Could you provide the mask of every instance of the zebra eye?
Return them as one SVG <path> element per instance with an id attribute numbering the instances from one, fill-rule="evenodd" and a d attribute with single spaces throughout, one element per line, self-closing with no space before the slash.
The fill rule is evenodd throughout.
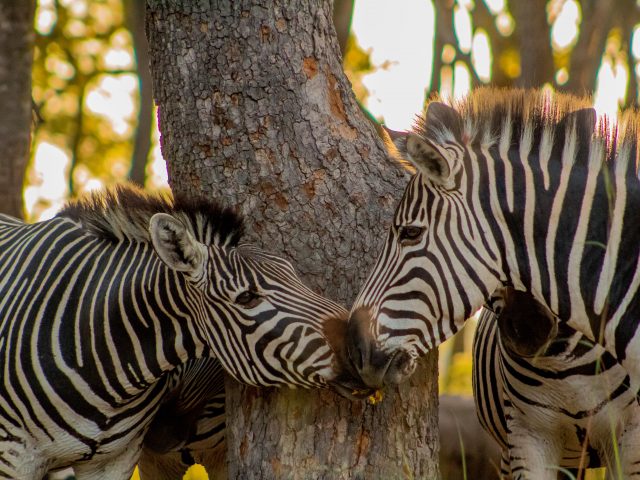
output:
<path id="1" fill-rule="evenodd" d="M 398 228 L 398 234 L 399 242 L 403 245 L 413 245 L 419 242 L 420 239 L 425 230 L 425 227 L 413 226 L 402 226 Z"/>
<path id="2" fill-rule="evenodd" d="M 254 290 L 246 290 L 238 295 L 235 300 L 236 303 L 245 308 L 253 308 L 256 306 L 262 301 L 262 297 Z"/>

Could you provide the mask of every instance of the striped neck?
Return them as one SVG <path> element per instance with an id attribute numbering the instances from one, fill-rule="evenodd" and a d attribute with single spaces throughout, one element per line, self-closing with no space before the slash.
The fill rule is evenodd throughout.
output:
<path id="1" fill-rule="evenodd" d="M 636 274 L 639 252 L 636 214 L 640 209 L 640 190 L 635 169 L 636 146 L 627 143 L 614 150 L 604 138 L 587 136 L 576 125 L 564 129 L 532 128 L 528 131 L 505 131 L 501 141 L 486 148 L 471 148 L 466 168 L 472 173 L 469 182 L 473 199 L 481 208 L 475 210 L 491 233 L 491 243 L 497 247 L 505 282 L 519 289 L 530 291 L 550 307 L 560 318 L 571 318 L 575 326 L 597 340 L 604 334 L 603 320 L 614 317 L 640 317 L 640 305 L 633 310 L 627 308 L 640 287 L 640 275 Z M 623 265 L 628 258 L 634 259 L 631 265 Z M 616 312 L 610 305 L 620 305 Z"/>
<path id="2" fill-rule="evenodd" d="M 142 393 L 167 372 L 190 359 L 200 358 L 208 351 L 192 312 L 197 306 L 184 302 L 185 291 L 191 287 L 181 275 L 168 269 L 157 257 L 149 245 L 137 243 L 122 243 L 95 261 L 99 265 L 106 261 L 117 261 L 122 273 L 113 277 L 92 301 L 90 319 L 87 326 L 76 337 L 76 354 L 79 368 L 95 370 L 95 374 L 113 389 L 112 395 L 125 401 Z M 101 362 L 91 357 L 91 351 L 96 349 L 108 353 L 109 360 L 105 363 L 101 355 Z M 80 345 L 86 345 L 88 334 L 91 339 L 91 349 L 80 350 Z"/>

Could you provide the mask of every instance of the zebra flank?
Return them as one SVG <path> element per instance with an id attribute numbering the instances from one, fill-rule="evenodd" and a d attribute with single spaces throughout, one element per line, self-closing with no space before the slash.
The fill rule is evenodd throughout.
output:
<path id="1" fill-rule="evenodd" d="M 71 202 L 54 219 L 30 225 L 0 215 L 0 368 L 3 373 L 0 388 L 0 478 L 41 479 L 47 471 L 72 466 L 78 479 L 129 479 L 142 450 L 165 454 L 197 439 L 201 420 L 208 417 L 207 442 L 220 423 L 221 367 L 241 382 L 269 386 L 333 387 L 347 394 L 363 386 L 353 378 L 339 338 L 327 335 L 327 324 L 346 324 L 346 310 L 303 286 L 289 262 L 250 245 L 240 244 L 243 226 L 240 216 L 207 199 L 187 200 L 148 194 L 130 186 L 121 186 Z"/>
<path id="2" fill-rule="evenodd" d="M 502 449 L 501 479 L 523 478 L 541 480 L 556 480 L 559 468 L 575 471 L 606 466 L 612 478 L 640 478 L 640 452 L 637 447 L 640 440 L 640 408 L 637 394 L 629 387 L 629 376 L 623 367 L 599 345 L 564 324 L 556 330 L 548 330 L 551 335 L 537 354 L 525 358 L 511 347 L 515 344 L 523 345 L 524 337 L 512 339 L 510 335 L 521 327 L 527 332 L 535 321 L 545 321 L 542 307 L 527 294 L 514 296 L 510 299 L 501 291 L 491 301 L 493 312 L 486 308 L 480 314 L 472 351 L 473 365 L 472 374 L 474 399 L 479 420 L 484 429 L 498 442 Z M 501 325 L 510 325 L 510 330 L 502 330 Z"/>
<path id="3" fill-rule="evenodd" d="M 416 359 L 454 334 L 471 314 L 483 305 L 495 290 L 506 285 L 529 293 L 558 318 L 603 347 L 628 370 L 633 388 L 640 386 L 640 185 L 638 177 L 638 115 L 631 111 L 623 113 L 617 122 L 598 117 L 586 99 L 542 91 L 478 89 L 461 101 L 448 104 L 434 99 L 412 132 L 395 136 L 390 151 L 415 171 L 400 202 L 381 255 L 353 305 L 350 323 L 349 353 L 364 382 L 373 387 L 401 381 L 413 372 Z"/>

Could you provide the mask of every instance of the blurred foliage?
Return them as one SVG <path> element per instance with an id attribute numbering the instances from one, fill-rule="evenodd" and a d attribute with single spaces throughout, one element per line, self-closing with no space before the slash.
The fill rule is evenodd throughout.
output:
<path id="1" fill-rule="evenodd" d="M 370 61 L 370 53 L 363 50 L 358 44 L 355 36 L 352 32 L 348 37 L 343 62 L 343 67 L 346 75 L 351 83 L 353 91 L 358 101 L 362 104 L 366 102 L 368 95 L 368 91 L 361 81 L 364 75 L 374 72 L 375 68 Z"/>
<path id="2" fill-rule="evenodd" d="M 435 52 L 442 52 L 451 47 L 455 54 L 445 58 L 435 55 L 431 91 L 451 91 L 453 79 L 441 73 L 458 62 L 464 64 L 470 75 L 472 87 L 485 83 L 500 86 L 539 87 L 545 85 L 579 95 L 592 94 L 596 91 L 598 74 L 602 66 L 606 65 L 621 75 L 630 77 L 624 86 L 616 93 L 622 105 L 636 105 L 638 101 L 638 56 L 633 54 L 634 35 L 640 22 L 640 3 L 634 0 L 480 0 L 434 0 L 436 23 Z M 473 46 L 480 35 L 488 40 L 488 56 L 483 60 L 491 63 L 491 74 L 481 79 L 480 70 L 474 60 L 475 51 L 471 51 L 466 39 L 471 38 Z"/>
<path id="3" fill-rule="evenodd" d="M 122 0 L 40 0 L 36 14 L 36 37 L 33 68 L 33 99 L 40 117 L 34 136 L 36 145 L 41 142 L 47 142 L 59 147 L 69 156 L 68 193 L 72 196 L 94 178 L 107 182 L 125 179 L 128 172 L 132 150 L 132 140 L 135 129 L 137 102 L 137 77 L 133 58 L 133 47 L 130 32 L 126 29 Z M 31 171 L 30 183 L 38 183 Z"/>
<path id="4" fill-rule="evenodd" d="M 440 383 L 440 392 L 448 394 L 471 396 L 472 394 L 471 376 L 472 368 L 472 357 L 469 351 L 457 352 L 451 356 L 450 363 L 448 367 L 448 374 L 446 379 L 442 376 L 439 377 Z"/>

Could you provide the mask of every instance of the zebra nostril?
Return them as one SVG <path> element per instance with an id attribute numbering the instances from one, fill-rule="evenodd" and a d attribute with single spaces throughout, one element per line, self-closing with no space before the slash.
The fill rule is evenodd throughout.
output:
<path id="1" fill-rule="evenodd" d="M 413 373 L 416 367 L 415 355 L 411 355 L 406 349 L 384 350 L 376 341 L 374 324 L 375 320 L 370 308 L 365 306 L 354 309 L 350 316 L 347 329 L 347 351 L 348 359 L 355 372 L 368 387 L 375 388 L 381 388 L 385 386 L 400 383 Z"/>

